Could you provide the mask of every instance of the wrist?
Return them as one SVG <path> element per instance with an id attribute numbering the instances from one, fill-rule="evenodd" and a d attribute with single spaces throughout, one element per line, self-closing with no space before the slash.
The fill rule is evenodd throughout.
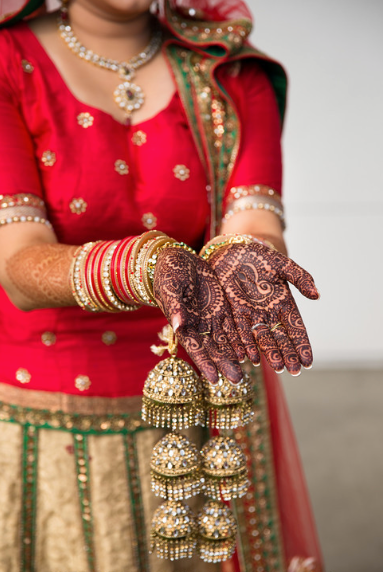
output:
<path id="1" fill-rule="evenodd" d="M 204 246 L 200 252 L 200 256 L 205 260 L 208 261 L 213 254 L 217 251 L 224 247 L 228 246 L 232 244 L 249 244 L 258 243 L 268 247 L 274 250 L 278 250 L 273 243 L 267 239 L 261 238 L 248 234 L 240 234 L 232 233 L 230 234 L 223 234 L 216 237 L 211 240 Z"/>

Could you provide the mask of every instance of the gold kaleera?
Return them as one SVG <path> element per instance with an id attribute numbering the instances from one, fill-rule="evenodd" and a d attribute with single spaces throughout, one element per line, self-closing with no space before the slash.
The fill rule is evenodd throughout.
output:
<path id="1" fill-rule="evenodd" d="M 235 518 L 229 507 L 222 502 L 213 500 L 209 500 L 202 508 L 197 517 L 198 533 L 198 549 L 201 559 L 206 562 L 213 563 L 222 562 L 231 558 L 235 550 L 237 526 Z"/>
<path id="2" fill-rule="evenodd" d="M 179 501 L 173 501 L 169 500 L 162 504 L 155 512 L 152 520 L 151 541 L 151 553 L 155 550 L 158 557 L 172 560 L 178 560 L 184 558 L 192 558 L 197 544 L 197 535 L 195 518 L 190 508 Z"/>
<path id="3" fill-rule="evenodd" d="M 143 391 L 142 416 L 143 420 L 156 427 L 168 428 L 172 430 L 181 430 L 192 426 L 205 425 L 205 412 L 203 404 L 203 388 L 201 380 L 191 366 L 183 360 L 176 357 L 177 349 L 177 341 L 171 327 L 167 324 L 158 337 L 167 345 L 150 347 L 154 354 L 161 356 L 165 351 L 169 352 L 170 356 L 156 365 L 154 369 L 150 372 L 146 380 Z"/>
<path id="4" fill-rule="evenodd" d="M 242 450 L 232 437 L 221 435 L 212 438 L 204 445 L 201 452 L 202 460 L 202 470 L 204 481 L 204 494 L 216 500 L 223 500 L 228 501 L 235 498 L 239 498 L 245 495 L 249 485 L 247 473 L 246 458 Z"/>
<path id="5" fill-rule="evenodd" d="M 219 372 L 218 384 L 212 384 L 202 377 L 204 387 L 205 405 L 207 416 L 207 426 L 213 429 L 234 429 L 247 424 L 252 420 L 253 414 L 253 405 L 254 393 L 249 375 L 245 374 L 241 382 L 233 384 Z"/>
<path id="6" fill-rule="evenodd" d="M 201 490 L 201 457 L 197 447 L 184 436 L 173 433 L 167 433 L 154 447 L 150 464 L 151 486 L 155 495 L 165 499 L 176 500 L 186 499 L 199 494 Z"/>

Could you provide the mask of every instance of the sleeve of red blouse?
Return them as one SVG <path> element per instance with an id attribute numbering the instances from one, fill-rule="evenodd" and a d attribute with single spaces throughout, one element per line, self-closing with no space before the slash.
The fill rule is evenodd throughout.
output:
<path id="1" fill-rule="evenodd" d="M 12 44 L 12 40 L 9 31 L 3 29 L 0 33 L 0 169 L 0 195 L 31 194 L 42 198 L 42 189 L 34 152 L 33 143 L 24 121 L 21 111 L 21 90 L 17 83 L 17 66 L 21 66 Z"/>
<path id="2" fill-rule="evenodd" d="M 241 186 L 264 185 L 273 189 L 280 195 L 282 183 L 281 130 L 281 123 L 275 94 L 270 81 L 260 65 L 252 61 L 241 62 L 241 67 L 238 74 L 229 71 L 226 81 L 227 89 L 232 95 L 238 110 L 241 128 L 241 134 L 239 152 L 224 198 L 224 208 L 229 199 L 230 189 Z"/>

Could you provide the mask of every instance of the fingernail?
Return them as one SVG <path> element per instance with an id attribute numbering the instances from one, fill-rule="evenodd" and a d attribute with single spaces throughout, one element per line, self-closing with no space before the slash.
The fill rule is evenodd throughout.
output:
<path id="1" fill-rule="evenodd" d="M 240 364 L 243 364 L 245 361 L 245 357 L 244 359 L 239 361 Z"/>
<path id="2" fill-rule="evenodd" d="M 301 371 L 297 372 L 299 373 L 291 373 L 291 376 L 296 377 L 300 376 L 301 375 Z"/>
<path id="3" fill-rule="evenodd" d="M 176 317 L 172 319 L 172 327 L 175 334 L 180 325 L 179 319 Z"/>
<path id="4" fill-rule="evenodd" d="M 275 370 L 276 373 L 278 374 L 282 374 L 285 370 L 284 366 L 283 369 L 279 370 Z"/>
<path id="5" fill-rule="evenodd" d="M 311 366 L 303 366 L 304 369 L 308 370 L 312 369 L 313 365 L 309 365 Z"/>
<path id="6" fill-rule="evenodd" d="M 252 362 L 254 366 L 255 367 L 259 367 L 261 365 L 259 361 L 259 363 L 256 363 Z"/>
<path id="7" fill-rule="evenodd" d="M 243 377 L 238 381 L 234 381 L 228 378 L 227 379 L 231 385 L 236 386 L 243 381 L 244 378 Z"/>

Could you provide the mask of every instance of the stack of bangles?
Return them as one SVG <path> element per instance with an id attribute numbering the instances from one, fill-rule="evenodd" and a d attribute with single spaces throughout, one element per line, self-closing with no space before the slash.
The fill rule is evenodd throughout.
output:
<path id="1" fill-rule="evenodd" d="M 194 253 L 194 251 L 184 243 L 180 243 L 158 231 L 149 231 L 137 237 L 129 237 L 123 240 L 90 242 L 85 244 L 76 252 L 71 268 L 70 277 L 73 295 L 78 305 L 85 310 L 92 312 L 111 312 L 132 311 L 138 309 L 143 305 L 152 306 L 157 306 L 153 293 L 153 283 L 156 264 L 159 253 L 165 248 L 182 248 Z"/>
<path id="2" fill-rule="evenodd" d="M 224 234 L 216 237 L 210 241 L 204 246 L 200 252 L 200 256 L 207 261 L 216 251 L 225 246 L 232 244 L 247 244 L 258 243 L 263 245 L 275 251 L 277 250 L 275 246 L 269 241 L 265 239 L 257 238 L 251 235 L 239 234 Z"/>

